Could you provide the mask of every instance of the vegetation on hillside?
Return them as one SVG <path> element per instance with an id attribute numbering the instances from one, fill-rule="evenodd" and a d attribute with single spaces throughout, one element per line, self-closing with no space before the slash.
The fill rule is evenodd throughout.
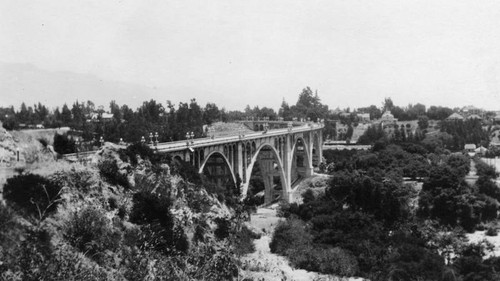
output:
<path id="1" fill-rule="evenodd" d="M 235 278 L 238 274 L 238 256 L 253 251 L 251 240 L 256 237 L 242 225 L 243 206 L 235 204 L 230 208 L 217 200 L 217 194 L 210 194 L 202 186 L 192 183 L 179 174 L 179 167 L 165 159 L 161 159 L 145 147 L 133 146 L 126 150 L 109 147 L 105 148 L 96 165 L 84 166 L 79 164 L 46 166 L 39 170 L 27 171 L 8 180 L 3 189 L 3 193 L 6 204 L 0 204 L 0 279 L 5 280 L 201 280 L 225 280 Z"/>

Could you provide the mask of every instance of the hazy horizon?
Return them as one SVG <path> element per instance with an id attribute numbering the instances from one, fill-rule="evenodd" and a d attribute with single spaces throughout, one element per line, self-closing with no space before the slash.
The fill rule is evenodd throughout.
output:
<path id="1" fill-rule="evenodd" d="M 28 104 L 39 101 L 50 106 L 59 106 L 94 97 L 96 103 L 107 107 L 112 99 L 135 108 L 144 101 L 154 99 L 164 104 L 167 99 L 176 104 L 195 98 L 201 106 L 211 101 L 228 110 L 243 110 L 246 105 L 278 109 L 284 98 L 291 106 L 305 86 L 317 90 L 322 102 L 332 108 L 355 108 L 373 105 L 380 106 L 385 98 L 390 96 L 397 106 L 419 103 L 453 108 L 471 105 L 489 110 L 500 110 L 500 2 L 491 0 L 478 3 L 470 1 L 391 0 L 375 2 L 365 0 L 345 1 L 230 1 L 157 1 L 145 3 L 140 1 L 31 1 L 0 2 L 0 31 L 3 36 L 0 45 L 0 102 L 2 106 Z"/>

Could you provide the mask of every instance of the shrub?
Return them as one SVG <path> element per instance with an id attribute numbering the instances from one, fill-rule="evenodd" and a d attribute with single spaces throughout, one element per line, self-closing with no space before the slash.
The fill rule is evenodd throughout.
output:
<path id="1" fill-rule="evenodd" d="M 252 253 L 255 251 L 255 246 L 253 242 L 254 239 L 258 239 L 261 236 L 253 232 L 245 226 L 243 226 L 240 231 L 236 233 L 235 242 L 235 253 L 238 255 L 243 255 L 247 254 Z"/>
<path id="2" fill-rule="evenodd" d="M 56 210 L 58 203 L 59 205 L 62 187 L 56 183 L 39 175 L 31 174 L 24 174 L 22 175 L 18 175 L 8 179 L 4 187 L 3 193 L 6 200 L 14 203 L 30 215 L 38 215 L 40 219 L 44 218 L 48 214 Z"/>
<path id="3" fill-rule="evenodd" d="M 285 201 L 280 201 L 276 212 L 278 217 L 288 218 L 293 214 L 298 214 L 299 212 L 299 206 L 296 202 L 292 203 L 291 204 Z"/>
<path id="4" fill-rule="evenodd" d="M 148 244 L 153 248 L 166 254 L 170 254 L 177 251 L 185 253 L 189 247 L 187 238 L 182 228 L 176 227 L 170 210 L 171 202 L 169 198 L 165 196 L 161 196 L 147 191 L 141 191 L 133 195 L 133 205 L 130 216 L 130 221 L 141 226 L 144 236 L 142 245 Z"/>
<path id="5" fill-rule="evenodd" d="M 120 231 L 114 229 L 110 221 L 106 216 L 103 210 L 94 206 L 88 206 L 72 215 L 67 223 L 64 236 L 70 244 L 101 264 L 104 262 L 106 250 L 114 251 L 119 247 L 122 236 Z"/>
<path id="6" fill-rule="evenodd" d="M 98 165 L 99 171 L 101 175 L 105 180 L 111 184 L 115 185 L 117 184 L 127 188 L 129 187 L 129 183 L 126 175 L 122 173 L 120 173 L 117 163 L 116 159 L 106 159 L 98 163 Z"/>
<path id="7" fill-rule="evenodd" d="M 272 253 L 275 253 L 285 255 L 288 249 L 298 248 L 299 246 L 309 244 L 312 239 L 311 235 L 306 231 L 306 224 L 299 220 L 293 219 L 292 220 L 280 221 L 276 227 L 270 245 L 270 249 Z"/>
<path id="8" fill-rule="evenodd" d="M 147 145 L 146 145 L 139 142 L 133 144 L 129 146 L 124 150 L 120 150 L 120 157 L 122 161 L 126 161 L 130 160 L 130 161 L 133 165 L 137 165 L 138 163 L 137 155 L 138 155 L 143 159 L 150 159 L 150 162 L 154 157 L 154 153 L 152 149 Z"/>
<path id="9" fill-rule="evenodd" d="M 222 240 L 228 237 L 229 237 L 231 230 L 231 221 L 225 218 L 217 218 L 214 220 L 217 225 L 217 227 L 214 232 L 215 237 L 220 240 Z"/>
<path id="10" fill-rule="evenodd" d="M 497 236 L 498 232 L 496 228 L 495 227 L 491 227 L 490 228 L 489 227 L 485 233 L 487 236 Z"/>
<path id="11" fill-rule="evenodd" d="M 54 136 L 54 149 L 57 153 L 62 154 L 74 153 L 76 151 L 75 148 L 75 141 L 71 138 L 69 138 L 67 134 L 65 134 L 61 135 L 57 133 Z"/>
<path id="12" fill-rule="evenodd" d="M 9 207 L 1 203 L 0 204 L 0 262 L 0 280 L 11 280 L 4 276 L 8 270 L 12 271 L 13 267 L 16 262 L 16 257 L 19 256 L 19 247 L 17 243 L 19 239 L 23 234 L 24 230 L 21 226 L 17 221 L 15 212 Z"/>
<path id="13" fill-rule="evenodd" d="M 86 194 L 90 192 L 98 183 L 98 174 L 92 169 L 86 167 L 80 166 L 72 166 L 71 169 L 57 171 L 50 177 L 56 182 L 62 186 L 67 186 L 75 189 Z"/>
<path id="14" fill-rule="evenodd" d="M 359 268 L 358 263 L 355 257 L 349 252 L 340 248 L 336 247 L 335 248 L 319 249 L 314 252 L 318 254 L 319 266 L 319 271 L 323 273 L 340 275 L 341 276 L 354 276 L 359 272 Z"/>
<path id="15" fill-rule="evenodd" d="M 315 200 L 315 196 L 314 193 L 311 189 L 307 189 L 302 195 L 304 205 L 305 203 L 311 202 Z"/>

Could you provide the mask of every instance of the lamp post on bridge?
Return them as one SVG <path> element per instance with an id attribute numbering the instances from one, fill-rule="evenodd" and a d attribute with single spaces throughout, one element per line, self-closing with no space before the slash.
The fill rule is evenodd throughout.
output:
<path id="1" fill-rule="evenodd" d="M 193 137 L 194 139 L 194 133 L 192 132 L 186 132 L 187 147 L 188 145 L 189 147 L 189 145 L 194 143 Z"/>
<path id="2" fill-rule="evenodd" d="M 77 159 L 78 162 L 79 160 L 79 149 L 80 141 L 78 137 L 77 137 L 75 141 L 75 147 Z"/>
<path id="3" fill-rule="evenodd" d="M 101 146 L 102 147 L 104 143 L 104 141 L 103 136 L 101 136 L 99 141 Z"/>
<path id="4" fill-rule="evenodd" d="M 146 141 L 144 136 L 142 136 L 141 139 L 141 144 L 144 145 Z"/>

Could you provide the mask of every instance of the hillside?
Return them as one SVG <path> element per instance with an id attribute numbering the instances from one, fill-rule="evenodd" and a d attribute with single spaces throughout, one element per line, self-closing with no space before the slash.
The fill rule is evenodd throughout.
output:
<path id="1" fill-rule="evenodd" d="M 15 176 L 7 180 L 3 190 L 4 199 L 0 206 L 0 223 L 3 227 L 0 233 L 0 279 L 5 280 L 145 280 L 163 280 L 173 278 L 177 280 L 220 280 L 236 277 L 238 273 L 237 256 L 251 250 L 251 234 L 245 227 L 241 227 L 239 218 L 241 211 L 227 200 L 219 201 L 216 193 L 210 193 L 200 185 L 200 179 L 188 169 L 157 158 L 148 150 L 124 150 L 107 142 L 88 165 L 74 164 L 47 159 L 25 167 Z M 183 170 L 188 178 L 179 176 L 178 170 Z"/>

